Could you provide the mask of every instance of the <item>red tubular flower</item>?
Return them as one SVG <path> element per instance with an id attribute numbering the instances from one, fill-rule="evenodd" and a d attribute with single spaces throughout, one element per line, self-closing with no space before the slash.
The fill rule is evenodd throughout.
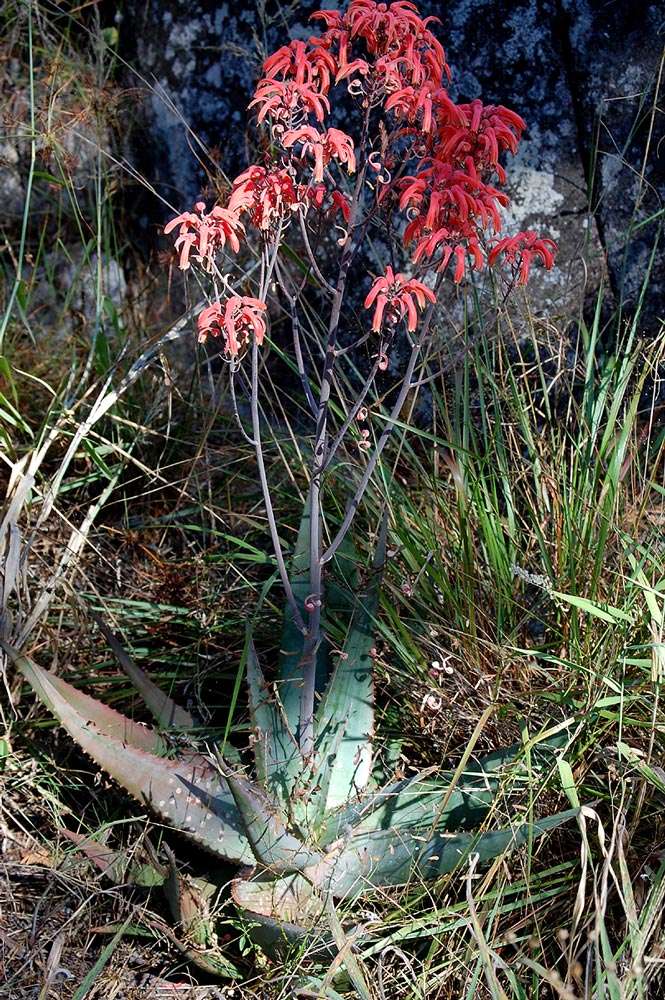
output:
<path id="1" fill-rule="evenodd" d="M 443 47 L 436 37 L 428 30 L 427 25 L 433 21 L 440 21 L 435 17 L 429 17 L 422 20 L 419 30 L 405 33 L 402 43 L 403 54 L 409 69 L 409 77 L 413 85 L 419 86 L 426 81 L 440 82 L 444 74 L 449 81 L 451 77 L 450 67 L 447 63 Z"/>
<path id="2" fill-rule="evenodd" d="M 406 227 L 404 237 L 407 244 L 413 239 L 440 229 L 458 230 L 471 222 L 484 228 L 490 226 L 498 230 L 501 224 L 498 207 L 509 204 L 508 196 L 483 182 L 477 174 L 472 160 L 468 157 L 465 171 L 438 159 L 432 159 L 422 162 L 430 164 L 416 175 L 405 177 L 401 183 L 402 192 L 399 203 L 401 211 L 409 207 L 418 213 Z"/>
<path id="3" fill-rule="evenodd" d="M 323 122 L 325 116 L 330 110 L 329 101 L 325 95 L 315 90 L 311 84 L 265 78 L 259 82 L 253 99 L 249 105 L 250 109 L 257 105 L 261 105 L 257 118 L 259 124 L 267 118 L 273 122 L 287 126 L 291 124 L 294 117 L 306 113 L 312 113 L 319 122 Z"/>
<path id="4" fill-rule="evenodd" d="M 371 54 L 383 54 L 392 49 L 400 47 L 406 38 L 411 38 L 411 53 L 415 50 L 416 43 L 427 31 L 427 24 L 436 18 L 421 19 L 415 4 L 405 0 L 397 0 L 391 4 L 373 2 L 375 0 L 351 0 L 348 7 L 345 21 L 349 28 L 352 39 L 357 36 L 363 38 Z"/>
<path id="5" fill-rule="evenodd" d="M 387 111 L 394 110 L 398 117 L 406 119 L 410 124 L 416 125 L 424 132 L 429 133 L 433 131 L 433 126 L 436 124 L 433 117 L 432 88 L 424 85 L 418 89 L 410 86 L 399 89 L 389 96 L 385 105 Z"/>
<path id="6" fill-rule="evenodd" d="M 406 315 L 408 331 L 412 332 L 416 329 L 418 317 L 418 309 L 423 310 L 427 302 L 435 303 L 436 298 L 432 290 L 423 283 L 404 274 L 394 274 L 392 267 L 388 266 L 385 275 L 376 278 L 364 303 L 364 307 L 370 309 L 374 304 L 375 308 L 372 328 L 374 332 L 379 332 L 384 322 L 395 324 Z"/>
<path id="7" fill-rule="evenodd" d="M 237 215 L 233 210 L 216 206 L 206 215 L 204 202 L 197 202 L 193 212 L 185 212 L 170 221 L 163 230 L 166 236 L 177 226 L 181 227 L 174 245 L 180 252 L 179 267 L 183 270 L 189 269 L 191 257 L 203 265 L 206 270 L 212 271 L 216 253 L 228 243 L 234 252 L 238 252 L 240 248 L 239 236 L 244 233 L 244 228 Z"/>
<path id="8" fill-rule="evenodd" d="M 465 117 L 449 97 L 446 90 L 430 82 L 426 82 L 419 87 L 410 86 L 394 91 L 388 98 L 385 105 L 387 111 L 393 110 L 398 118 L 402 118 L 426 133 L 434 133 L 444 124 L 452 123 L 461 126 L 465 124 Z"/>
<path id="9" fill-rule="evenodd" d="M 340 213 L 347 224 L 350 222 L 351 212 L 351 207 L 349 199 L 344 194 L 338 190 L 333 190 L 331 193 L 332 202 L 331 213 L 334 214 Z"/>
<path id="10" fill-rule="evenodd" d="M 223 337 L 225 346 L 225 352 L 231 357 L 237 357 L 241 349 L 245 347 L 253 336 L 260 347 L 266 332 L 266 324 L 264 314 L 267 308 L 266 303 L 256 298 L 234 295 L 227 300 L 224 306 L 219 302 L 215 302 L 201 312 L 197 321 L 199 343 L 204 343 L 208 337 Z"/>
<path id="11" fill-rule="evenodd" d="M 479 169 L 492 170 L 496 171 L 501 183 L 505 182 L 505 171 L 498 162 L 502 151 L 516 152 L 522 133 L 526 127 L 526 122 L 516 113 L 502 106 L 484 106 L 480 100 L 475 100 L 469 104 L 457 106 L 462 118 L 461 123 L 444 125 L 439 134 L 440 149 L 437 155 L 456 163 L 464 163 L 468 157 L 472 158 Z"/>
<path id="12" fill-rule="evenodd" d="M 340 191 L 336 189 L 329 191 L 324 184 L 317 184 L 307 186 L 301 189 L 301 201 L 313 206 L 319 211 L 324 212 L 331 218 L 340 213 L 347 224 L 350 220 L 351 206 L 348 198 Z"/>
<path id="13" fill-rule="evenodd" d="M 305 41 L 295 40 L 279 49 L 264 62 L 263 71 L 267 79 L 279 77 L 285 80 L 290 80 L 299 85 L 306 85 L 319 90 L 323 95 L 328 93 L 331 83 L 337 72 L 337 64 L 331 53 L 325 47 L 318 45 L 309 46 Z"/>
<path id="14" fill-rule="evenodd" d="M 339 49 L 338 70 L 336 75 L 335 82 L 338 83 L 355 75 L 362 76 L 367 76 L 370 71 L 370 65 L 365 59 L 358 58 L 348 61 L 348 32 L 339 32 Z"/>
<path id="15" fill-rule="evenodd" d="M 271 225 L 289 216 L 301 203 L 300 194 L 290 173 L 284 169 L 269 170 L 259 165 L 253 165 L 244 172 L 234 181 L 229 201 L 229 210 L 238 214 L 247 212 L 254 226 L 267 232 Z"/>
<path id="16" fill-rule="evenodd" d="M 409 207 L 415 208 L 421 215 L 426 208 L 423 221 L 425 228 L 431 231 L 441 227 L 443 217 L 451 211 L 457 217 L 464 221 L 476 213 L 477 203 L 476 196 L 481 187 L 480 180 L 467 173 L 439 160 L 431 160 L 429 165 L 415 175 L 405 177 L 401 183 L 402 193 L 400 197 L 399 206 L 402 211 Z"/>
<path id="17" fill-rule="evenodd" d="M 340 11 L 334 10 L 321 10 L 310 14 L 310 20 L 322 20 L 324 23 L 327 29 L 341 29 L 344 22 L 344 16 Z"/>
<path id="18" fill-rule="evenodd" d="M 362 40 L 369 55 L 375 57 L 375 71 L 384 78 L 386 93 L 409 83 L 418 86 L 428 80 L 439 86 L 443 74 L 450 75 L 442 46 L 428 28 L 428 24 L 439 19 L 432 17 L 421 19 L 415 4 L 402 0 L 388 4 L 365 0 L 351 0 L 345 14 L 335 11 L 321 11 L 311 16 L 324 21 L 327 29 L 320 42 L 328 48 L 336 44 L 339 48 L 337 81 L 347 78 L 356 72 L 367 74 L 369 67 L 363 59 L 348 60 L 348 47 L 353 41 Z"/>
<path id="19" fill-rule="evenodd" d="M 416 264 L 424 258 L 431 258 L 440 252 L 441 256 L 436 263 L 437 272 L 444 270 L 452 259 L 456 262 L 453 274 L 453 279 L 455 283 L 461 282 L 465 275 L 467 263 L 476 271 L 480 270 L 484 267 L 485 259 L 481 248 L 478 242 L 478 235 L 473 226 L 467 226 L 464 232 L 456 232 L 443 228 L 421 239 L 418 243 L 413 256 L 413 260 Z"/>
<path id="20" fill-rule="evenodd" d="M 557 250 L 557 245 L 552 239 L 540 237 L 535 231 L 525 231 L 514 236 L 502 239 L 493 247 L 488 256 L 490 266 L 494 265 L 501 256 L 517 272 L 517 285 L 523 285 L 527 283 L 531 266 L 534 260 L 540 260 L 544 267 L 548 270 L 552 268 Z"/>
<path id="21" fill-rule="evenodd" d="M 223 334 L 223 309 L 220 302 L 214 302 L 200 313 L 197 319 L 198 339 L 199 343 L 205 343 L 209 336 L 218 337 Z"/>
<path id="22" fill-rule="evenodd" d="M 301 128 L 287 131 L 282 138 L 283 147 L 290 148 L 297 143 L 302 143 L 303 153 L 312 156 L 315 164 L 314 173 L 314 182 L 319 183 L 323 181 L 324 168 L 333 158 L 346 165 L 349 173 L 355 172 L 356 163 L 352 138 L 342 131 L 331 127 L 324 133 L 319 133 L 314 127 L 306 126 Z"/>

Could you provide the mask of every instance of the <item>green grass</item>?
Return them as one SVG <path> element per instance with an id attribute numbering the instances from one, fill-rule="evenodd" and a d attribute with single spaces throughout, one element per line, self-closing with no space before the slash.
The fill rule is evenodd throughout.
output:
<path id="1" fill-rule="evenodd" d="M 401 767 L 432 766 L 459 759 L 473 733 L 484 750 L 522 738 L 524 761 L 511 775 L 487 826 L 580 803 L 588 808 L 582 831 L 569 830 L 467 879 L 459 872 L 436 885 L 368 900 L 374 938 L 357 955 L 367 973 L 412 997 L 536 997 L 588 995 L 626 998 L 651 996 L 660 965 L 664 775 L 660 769 L 664 723 L 659 698 L 663 667 L 663 434 L 654 423 L 646 378 L 662 344 L 619 344 L 613 353 L 598 351 L 598 329 L 582 330 L 562 412 L 541 394 L 544 379 L 536 330 L 522 343 L 478 347 L 436 399 L 435 430 L 404 431 L 390 497 L 392 554 L 378 627 L 383 739 L 401 741 Z M 88 537 L 92 552 L 110 564 L 126 555 L 121 586 L 100 587 L 83 551 L 76 572 L 78 598 L 64 585 L 54 599 L 42 641 L 41 660 L 55 647 L 61 670 L 114 705 L 131 710 L 131 695 L 86 618 L 85 608 L 99 608 L 119 626 L 135 654 L 164 684 L 213 709 L 221 731 L 228 726 L 246 613 L 254 613 L 261 589 L 267 596 L 259 636 L 269 653 L 279 595 L 250 464 L 223 421 L 206 440 L 227 457 L 220 477 L 201 499 L 183 506 L 178 490 L 160 484 L 140 499 L 142 478 L 111 479 L 81 446 L 71 461 L 88 460 L 101 488 L 113 481 L 100 524 Z M 118 792 L 86 802 L 87 766 L 61 740 L 57 746 L 31 711 L 23 722 L 7 723 L 11 748 L 4 775 L 26 795 L 21 775 L 29 753 L 35 755 L 53 827 L 82 814 L 84 830 L 94 830 L 127 817 L 127 804 Z M 571 744 L 556 769 L 536 784 L 529 773 L 529 741 L 544 727 L 552 729 L 573 719 Z M 222 923 L 248 976 L 258 957 L 243 941 L 242 929 L 225 909 Z M 74 479 L 69 467 L 57 505 L 60 519 L 91 487 Z M 261 973 L 276 995 L 287 995 L 289 969 Z M 234 522 L 228 497 L 229 476 L 236 496 L 242 484 L 247 507 Z M 283 482 L 278 503 L 287 512 L 290 488 L 274 451 L 273 471 Z M 132 440 L 144 466 L 155 459 L 154 444 Z M 245 725 L 242 696 L 230 723 L 239 740 Z M 172 462 L 198 439 L 168 441 Z M 52 844 L 53 831 L 42 823 L 29 831 L 40 843 Z M 386 482 L 395 450 L 375 482 Z M 205 859 L 190 857 L 191 870 L 205 870 Z M 180 597 L 164 596 L 165 577 Z M 290 972 L 309 968 L 303 955 Z M 62 429 L 63 448 L 72 438 L 71 429 Z M 114 835 L 135 837 L 123 824 Z M 370 497 L 366 524 L 375 521 Z M 290 456 L 287 434 L 280 446 Z"/>
<path id="2" fill-rule="evenodd" d="M 432 996 L 445 987 L 451 996 L 471 995 L 479 976 L 493 996 L 570 996 L 553 976 L 560 975 L 574 991 L 577 968 L 589 996 L 647 996 L 647 982 L 659 972 L 659 908 L 662 891 L 662 785 L 650 766 L 662 758 L 663 715 L 658 701 L 663 668 L 663 432 L 654 419 L 645 382 L 662 352 L 662 340 L 635 346 L 629 332 L 613 353 L 599 354 L 597 325 L 582 329 L 563 415 L 541 391 L 546 378 L 535 339 L 510 350 L 503 345 L 474 351 L 447 396 L 438 400 L 439 441 L 413 431 L 405 436 L 399 478 L 405 485 L 391 492 L 396 557 L 380 627 L 390 704 L 386 720 L 397 735 L 409 718 L 405 753 L 428 765 L 461 750 L 483 707 L 494 707 L 483 737 L 488 747 L 505 741 L 508 732 L 528 740 L 539 726 L 573 720 L 573 738 L 559 769 L 539 788 L 525 781 L 517 808 L 543 810 L 570 802 L 591 807 L 585 840 L 592 859 L 585 873 L 578 838 L 567 834 L 553 856 L 551 843 L 523 859 L 521 892 L 515 865 L 485 875 L 469 889 L 483 926 L 470 919 L 468 899 L 454 941 L 437 930 L 449 921 L 447 900 L 461 897 L 460 876 L 426 900 L 440 916 L 414 914 L 418 970 Z M 400 916 L 399 940 L 404 940 L 409 910 Z M 469 966 L 462 974 L 458 962 L 466 952 Z M 510 894 L 509 916 L 501 913 Z M 511 798 L 506 818 L 517 806 Z"/>

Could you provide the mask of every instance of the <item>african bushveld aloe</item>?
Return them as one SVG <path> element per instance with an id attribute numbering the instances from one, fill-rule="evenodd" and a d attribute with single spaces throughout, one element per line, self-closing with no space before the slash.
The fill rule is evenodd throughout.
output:
<path id="1" fill-rule="evenodd" d="M 279 666 L 274 684 L 266 683 L 250 636 L 246 646 L 246 669 L 252 732 L 253 777 L 247 775 L 235 753 L 186 751 L 170 757 L 169 729 L 202 733 L 195 719 L 164 694 L 123 650 L 113 633 L 101 626 L 120 663 L 159 725 L 156 729 L 133 722 L 6 647 L 34 691 L 83 750 L 134 797 L 168 825 L 220 859 L 252 867 L 249 874 L 232 882 L 232 897 L 253 926 L 256 939 L 266 947 L 302 940 L 317 928 L 325 939 L 327 901 L 351 899 L 378 887 L 416 884 L 451 871 L 475 854 L 483 861 L 496 857 L 574 816 L 574 810 L 497 831 L 481 832 L 477 829 L 493 804 L 503 769 L 522 749 L 516 746 L 475 760 L 453 783 L 451 773 L 425 774 L 385 783 L 373 771 L 374 705 L 372 658 L 373 630 L 385 544 L 383 536 L 366 587 L 352 598 L 356 569 L 346 547 L 348 580 L 337 587 L 340 606 L 346 598 L 350 617 L 343 650 L 333 661 L 324 645 L 317 660 L 319 684 L 312 755 L 304 758 L 296 736 L 300 729 L 303 637 L 295 626 L 290 607 L 285 610 Z M 79 837 L 72 837 L 110 878 L 148 885 L 168 882 L 170 871 L 155 861 L 116 873 L 122 858 Z M 291 575 L 294 597 L 303 608 L 310 579 L 305 571 L 309 531 L 309 507 L 303 519 Z M 198 912 L 195 905 L 187 922 L 177 908 L 173 910 L 191 940 L 187 955 L 209 970 L 225 972 L 225 965 L 204 949 L 207 932 L 191 934 Z M 542 762 L 559 741 L 551 740 L 538 748 L 534 760 Z"/>
<path id="2" fill-rule="evenodd" d="M 87 754 L 164 822 L 216 856 L 251 869 L 233 883 L 233 897 L 269 945 L 280 938 L 297 939 L 337 920 L 330 904 L 380 888 L 436 879 L 475 855 L 488 860 L 569 819 L 570 812 L 488 833 L 480 828 L 499 787 L 501 769 L 519 753 L 512 748 L 472 762 L 462 775 L 430 774 L 385 783 L 374 766 L 373 626 L 386 547 L 387 518 L 379 531 L 374 566 L 362 582 L 348 533 L 392 431 L 428 373 L 425 346 L 434 326 L 440 290 L 448 271 L 457 286 L 486 267 L 507 265 L 509 282 L 523 284 L 534 261 L 553 266 L 555 246 L 532 231 L 499 240 L 505 171 L 499 158 L 516 150 L 525 122 L 505 107 L 453 103 L 445 87 L 449 71 L 442 47 L 413 3 L 352 0 L 344 11 L 324 10 L 313 16 L 324 25 L 320 34 L 284 45 L 267 60 L 253 100 L 264 155 L 233 182 L 227 201 L 207 211 L 204 201 L 170 221 L 179 266 L 213 285 L 213 296 L 198 317 L 198 337 L 227 361 L 235 419 L 253 447 L 278 571 L 287 599 L 276 679 L 266 682 L 250 634 L 245 651 L 254 769 L 251 775 L 226 745 L 200 753 L 195 747 L 202 730 L 132 662 L 110 633 L 106 637 L 158 723 L 156 730 L 133 723 L 12 650 L 11 654 L 33 689 Z M 285 317 L 293 335 L 293 357 L 312 424 L 307 502 L 290 573 L 286 564 L 267 477 L 262 441 L 261 358 L 274 316 Z M 350 437 L 359 449 L 360 470 L 338 530 L 332 537 L 323 511 L 330 472 L 338 473 L 340 447 Z M 190 886 L 187 896 L 171 867 L 154 862 L 150 878 L 178 885 L 175 911 L 201 950 L 207 937 L 191 914 L 206 890 Z M 393 397 L 387 421 L 369 398 L 379 373 L 388 371 L 397 329 L 411 350 L 403 373 L 382 399 Z M 355 138 L 332 126 L 320 131 L 343 84 L 359 116 Z M 338 378 L 341 360 L 370 344 L 365 382 Z M 254 285 L 228 262 L 245 247 L 258 252 L 258 281 Z M 320 313 L 328 309 L 324 349 L 304 342 L 305 319 Z M 386 256 L 373 278 L 362 274 L 360 250 L 387 247 Z M 110 875 L 120 870 L 116 859 L 84 843 L 88 855 Z M 327 624 L 334 618 L 347 635 L 341 652 L 334 655 Z M 372 317 L 355 308 L 347 293 L 351 274 Z M 192 735 L 191 750 L 169 740 L 170 728 Z M 250 428 L 244 428 L 237 392 L 247 393 Z M 396 262 L 412 244 L 409 274 L 396 271 Z M 383 420 L 372 445 L 372 416 Z M 353 382 L 355 394 L 348 399 L 342 387 Z"/>

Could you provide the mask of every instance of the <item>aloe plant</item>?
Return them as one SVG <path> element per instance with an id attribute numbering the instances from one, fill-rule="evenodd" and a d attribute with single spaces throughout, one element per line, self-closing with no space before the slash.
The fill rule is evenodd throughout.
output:
<path id="1" fill-rule="evenodd" d="M 203 733 L 193 717 L 158 689 L 105 630 L 117 657 L 157 722 L 156 729 L 138 725 L 71 686 L 13 649 L 4 646 L 36 693 L 85 752 L 158 818 L 219 858 L 244 866 L 232 895 L 266 946 L 282 937 L 298 940 L 322 924 L 340 931 L 333 905 L 378 888 L 435 880 L 471 857 L 488 860 L 567 820 L 572 811 L 494 831 L 481 827 L 499 787 L 501 768 L 520 752 L 516 747 L 477 760 L 463 775 L 420 775 L 386 783 L 378 778 L 374 749 L 373 628 L 386 545 L 386 521 L 381 529 L 373 568 L 362 588 L 349 538 L 359 507 L 391 437 L 423 383 L 430 381 L 428 342 L 436 325 L 441 291 L 452 260 L 457 285 L 468 271 L 506 264 L 513 280 L 523 285 L 534 261 L 551 268 L 555 244 L 531 231 L 495 242 L 507 196 L 493 185 L 506 179 L 499 155 L 516 150 L 525 122 L 503 106 L 455 105 L 445 90 L 448 66 L 432 25 L 412 3 L 350 0 L 343 10 L 316 13 L 326 29 L 317 37 L 284 45 L 267 60 L 254 99 L 262 158 L 233 181 L 228 199 L 207 211 L 204 201 L 170 221 L 182 270 L 196 270 L 214 297 L 197 319 L 199 342 L 216 342 L 228 364 L 231 407 L 245 439 L 253 447 L 276 564 L 287 601 L 275 680 L 268 684 L 249 634 L 245 654 L 252 732 L 253 771 L 225 744 L 203 751 L 170 741 L 168 729 Z M 306 418 L 310 418 L 308 497 L 289 573 L 272 499 L 262 441 L 267 411 L 259 401 L 271 316 L 288 317 L 293 338 L 292 363 L 302 384 Z M 205 950 L 208 935 L 191 911 L 208 890 L 183 886 L 172 864 L 161 871 L 153 863 L 150 877 L 171 887 L 174 913 L 196 947 Z M 364 457 L 348 478 L 350 494 L 335 534 L 323 510 L 332 470 L 340 470 L 340 448 L 350 438 Z M 357 123 L 355 138 L 335 128 L 318 131 L 342 87 L 348 88 Z M 391 389 L 377 388 L 377 377 L 388 370 L 398 331 L 409 348 L 405 369 Z M 229 257 L 249 241 L 259 263 L 255 285 L 248 284 L 254 270 L 232 268 Z M 325 345 L 304 344 L 305 323 L 324 304 Z M 364 273 L 362 250 L 389 248 L 376 274 Z M 110 876 L 130 869 L 98 849 L 88 853 Z M 328 625 L 335 615 L 346 624 L 343 649 L 335 656 Z M 341 360 L 367 343 L 369 358 L 340 377 Z M 44 597 L 17 634 L 20 646 L 49 603 Z M 364 311 L 358 309 L 348 287 L 365 285 Z M 408 274 L 393 269 L 412 245 Z M 315 309 L 308 297 L 313 286 L 321 294 Z M 237 407 L 237 391 L 247 395 L 248 408 Z M 342 236 L 328 239 L 337 219 Z"/>
<path id="2" fill-rule="evenodd" d="M 36 694 L 83 750 L 134 797 L 165 823 L 220 859 L 252 868 L 232 884 L 233 899 L 254 927 L 257 940 L 268 948 L 282 939 L 296 941 L 326 925 L 326 907 L 330 900 L 350 900 L 375 888 L 435 880 L 475 854 L 487 861 L 570 819 L 574 810 L 500 830 L 479 829 L 498 791 L 502 768 L 520 753 L 517 746 L 475 760 L 454 784 L 450 773 L 423 775 L 382 783 L 374 772 L 374 727 L 373 632 L 385 546 L 383 531 L 366 587 L 350 596 L 357 582 L 353 560 L 346 554 L 347 581 L 337 587 L 340 614 L 346 605 L 350 618 L 342 651 L 336 658 L 324 642 L 317 654 L 318 697 L 314 721 L 314 751 L 306 758 L 296 738 L 300 729 L 298 677 L 305 639 L 295 628 L 290 607 L 285 610 L 277 677 L 270 685 L 264 676 L 250 635 L 245 652 L 252 739 L 253 775 L 246 771 L 229 745 L 204 753 L 189 748 L 173 754 L 169 728 L 197 731 L 196 720 L 164 694 L 126 653 L 112 632 L 101 625 L 117 658 L 157 722 L 156 729 L 132 721 L 5 646 Z M 297 601 L 304 602 L 308 581 L 302 568 L 309 535 L 307 507 L 293 562 L 293 590 Z M 171 883 L 173 901 L 173 871 L 154 862 L 138 866 L 141 884 Z M 119 862 L 108 850 L 83 844 L 87 854 L 111 878 Z M 207 933 L 198 933 L 187 954 L 200 961 Z M 173 913 L 183 923 L 179 897 Z M 220 971 L 220 965 L 206 960 L 205 966 Z M 197 923 L 190 911 L 186 929 Z"/>

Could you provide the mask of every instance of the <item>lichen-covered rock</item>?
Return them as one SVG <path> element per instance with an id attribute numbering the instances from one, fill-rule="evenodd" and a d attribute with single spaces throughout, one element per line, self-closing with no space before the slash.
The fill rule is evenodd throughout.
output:
<path id="1" fill-rule="evenodd" d="M 127 302 L 128 286 L 122 266 L 116 259 L 102 254 L 101 261 L 96 254 L 85 254 L 80 247 L 73 252 L 58 249 L 47 254 L 30 278 L 31 294 L 27 305 L 33 329 L 48 331 L 49 339 L 64 341 L 77 333 L 88 339 L 94 336 L 98 324 L 108 335 L 112 335 L 114 326 L 122 323 L 122 311 Z"/>
<path id="2" fill-rule="evenodd" d="M 506 233 L 532 228 L 556 240 L 560 247 L 556 270 L 549 272 L 539 269 L 532 273 L 529 290 L 530 308 L 551 316 L 573 317 L 586 295 L 593 295 L 605 270 L 604 256 L 593 216 L 589 213 L 583 164 L 579 149 L 573 97 L 563 56 L 555 0 L 516 0 L 510 3 L 493 0 L 452 0 L 447 4 L 424 1 L 420 8 L 440 17 L 442 37 L 453 74 L 451 92 L 456 100 L 482 99 L 486 103 L 503 104 L 518 111 L 525 118 L 528 127 L 516 157 L 508 161 L 508 191 L 513 202 L 504 215 Z"/>
<path id="3" fill-rule="evenodd" d="M 574 95 L 584 164 L 594 165 L 592 205 L 607 255 L 611 283 L 615 298 L 632 311 L 648 274 L 648 285 L 642 315 L 643 324 L 655 328 L 665 317 L 665 256 L 662 243 L 651 260 L 662 219 L 656 216 L 663 211 L 665 200 L 665 81 L 662 75 L 663 31 L 663 3 L 608 3 L 603 0 L 562 0 L 566 17 L 567 63 Z"/>
<path id="4" fill-rule="evenodd" d="M 0 142 L 0 202 L 5 219 L 22 216 L 25 198 L 25 190 L 19 167 L 19 154 L 15 145 L 8 142 Z"/>
<path id="5" fill-rule="evenodd" d="M 69 309 L 76 313 L 84 323 L 92 323 L 95 319 L 99 308 L 104 313 L 104 303 L 106 299 L 116 312 L 120 311 L 125 303 L 127 295 L 127 282 L 121 265 L 116 259 L 103 255 L 100 259 L 96 253 L 87 258 L 79 252 L 74 259 L 60 259 L 55 270 L 55 284 L 62 296 L 66 297 Z"/>
<path id="6" fill-rule="evenodd" d="M 85 54 L 69 55 L 76 62 L 49 62 L 47 44 L 36 42 L 32 82 L 24 59 L 12 58 L 0 64 L 0 185 L 3 223 L 16 231 L 23 219 L 26 195 L 30 189 L 28 211 L 29 235 L 39 232 L 46 224 L 51 233 L 71 221 L 73 233 L 78 237 L 81 218 L 95 212 L 93 195 L 98 181 L 106 183 L 112 168 L 112 144 L 109 120 L 115 96 L 110 85 L 103 87 L 93 78 Z"/>
<path id="7" fill-rule="evenodd" d="M 133 144 L 133 156 L 168 202 L 177 207 L 194 199 L 206 185 L 206 170 L 214 166 L 233 175 L 247 159 L 244 137 L 247 104 L 258 75 L 265 31 L 275 40 L 278 32 L 258 3 L 242 5 L 196 0 L 185 3 L 174 0 L 149 0 L 128 7 L 120 25 L 120 45 L 150 85 L 143 93 L 143 118 L 138 121 Z M 151 143 L 145 144 L 146 123 Z"/>

